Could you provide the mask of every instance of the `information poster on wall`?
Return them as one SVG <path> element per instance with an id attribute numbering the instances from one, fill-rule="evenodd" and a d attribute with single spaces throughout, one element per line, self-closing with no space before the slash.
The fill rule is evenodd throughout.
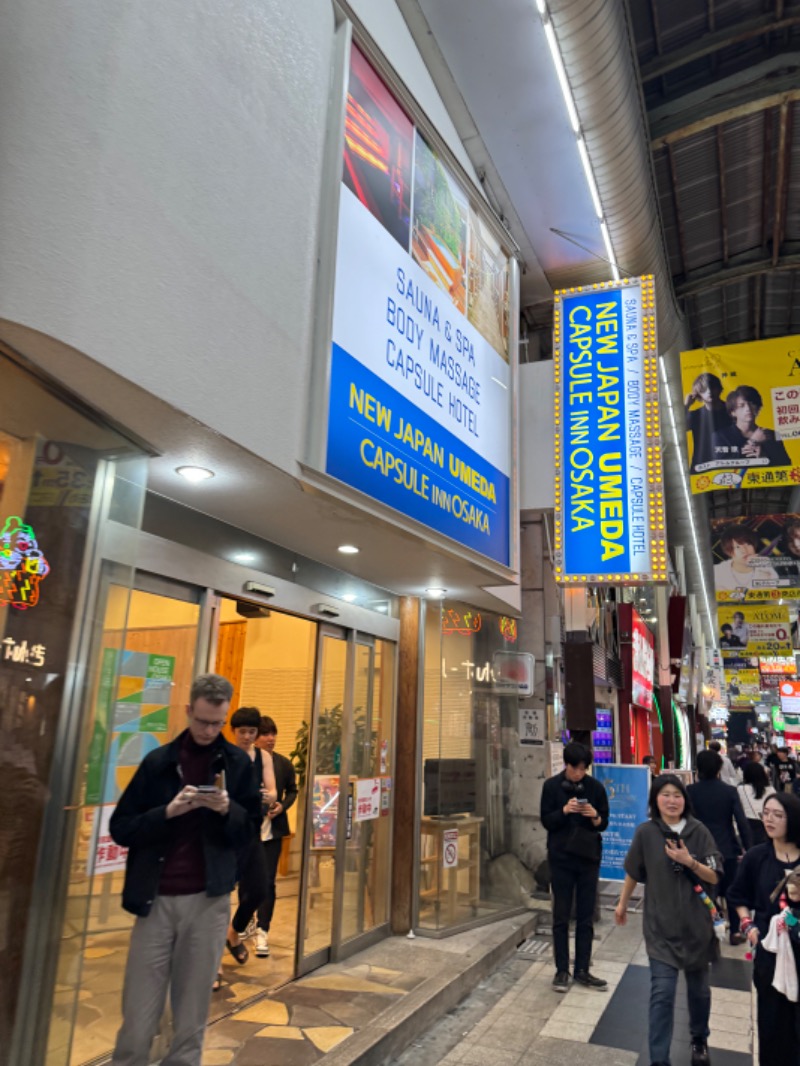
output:
<path id="1" fill-rule="evenodd" d="M 509 258 L 462 186 L 355 45 L 351 52 L 338 228 L 328 420 L 326 472 L 370 497 L 466 547 L 507 565 L 510 559 L 511 373 L 509 362 Z"/>
<path id="2" fill-rule="evenodd" d="M 555 574 L 560 583 L 579 582 L 629 584 L 668 580 L 659 415 L 654 283 L 651 276 L 557 292 L 553 319 L 556 399 Z"/>
<path id="3" fill-rule="evenodd" d="M 175 661 L 174 657 L 125 650 L 122 655 L 113 720 L 113 731 L 119 733 L 141 732 L 160 733 L 167 732 Z"/>
<path id="4" fill-rule="evenodd" d="M 531 746 L 543 746 L 546 740 L 547 725 L 546 712 L 544 708 L 520 708 L 519 715 L 519 742 L 522 747 Z"/>
<path id="5" fill-rule="evenodd" d="M 624 861 L 630 847 L 636 827 L 646 821 L 648 816 L 648 800 L 651 778 L 649 767 L 614 764 L 608 764 L 596 769 L 596 776 L 605 788 L 608 796 L 610 813 L 608 826 L 603 835 L 603 851 L 599 877 L 604 880 L 623 881 L 625 876 Z"/>
<path id="6" fill-rule="evenodd" d="M 692 491 L 696 493 L 718 490 L 794 485 L 800 477 L 800 336 L 796 335 L 681 352 L 681 371 L 685 407 Z"/>
<path id="7" fill-rule="evenodd" d="M 339 801 L 339 775 L 316 775 L 313 782 L 312 799 L 312 811 L 313 847 L 323 849 L 336 847 Z"/>
<path id="8" fill-rule="evenodd" d="M 90 854 L 91 867 L 86 873 L 101 874 L 124 870 L 127 857 L 127 849 L 116 844 L 111 836 L 109 826 L 111 816 L 115 808 L 115 804 L 108 804 L 96 808 L 95 815 L 93 839 Z"/>
<path id="9" fill-rule="evenodd" d="M 379 818 L 381 811 L 381 778 L 370 778 L 368 779 L 358 779 L 356 783 L 356 799 L 355 818 L 356 822 L 363 822 Z"/>

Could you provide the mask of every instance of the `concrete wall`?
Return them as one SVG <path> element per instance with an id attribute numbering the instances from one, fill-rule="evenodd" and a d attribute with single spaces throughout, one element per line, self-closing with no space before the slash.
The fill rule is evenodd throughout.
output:
<path id="1" fill-rule="evenodd" d="M 293 474 L 303 453 L 310 373 L 321 171 L 333 55 L 334 13 L 330 0 L 230 0 L 225 5 L 202 0 L 190 5 L 153 0 L 83 0 L 79 3 L 0 0 L 0 246 L 0 316 L 40 331 L 74 347 Z M 460 160 L 468 167 L 468 158 L 393 0 L 359 0 L 352 6 Z"/>
<path id="2" fill-rule="evenodd" d="M 520 365 L 520 510 L 550 509 L 554 508 L 554 450 L 555 428 L 554 418 L 555 398 L 553 369 L 555 364 L 550 360 Z"/>
<path id="3" fill-rule="evenodd" d="M 521 706 L 545 708 L 545 652 L 559 618 L 559 599 L 550 562 L 544 525 L 545 516 L 536 512 L 524 512 L 521 523 L 521 576 L 523 616 L 520 625 L 519 650 L 533 653 L 536 661 L 536 686 L 533 698 L 521 702 Z M 531 870 L 545 857 L 546 834 L 538 817 L 543 782 L 550 774 L 547 747 L 536 748 L 520 747 L 517 739 L 510 747 L 510 780 L 509 805 L 512 817 L 513 851 Z"/>

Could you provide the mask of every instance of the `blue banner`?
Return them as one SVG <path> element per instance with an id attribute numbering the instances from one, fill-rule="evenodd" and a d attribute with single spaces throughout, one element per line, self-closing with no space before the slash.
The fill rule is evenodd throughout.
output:
<path id="1" fill-rule="evenodd" d="M 503 564 L 509 565 L 509 479 L 341 348 L 334 343 L 332 358 L 326 471 L 334 477 L 448 537 Z"/>
<path id="2" fill-rule="evenodd" d="M 649 280 L 639 278 L 616 287 L 602 286 L 567 292 L 558 297 L 556 313 L 557 469 L 556 577 L 560 581 L 628 583 L 666 577 L 666 540 L 654 540 L 653 531 L 663 537 L 663 506 L 658 415 L 658 390 L 654 312 Z"/>
<path id="3" fill-rule="evenodd" d="M 604 880 L 621 881 L 625 878 L 624 862 L 632 841 L 636 828 L 648 819 L 648 801 L 651 779 L 650 767 L 629 765 L 611 764 L 595 767 L 596 777 L 604 786 L 608 795 L 610 811 L 609 826 L 603 834 L 603 854 L 599 877 Z"/>

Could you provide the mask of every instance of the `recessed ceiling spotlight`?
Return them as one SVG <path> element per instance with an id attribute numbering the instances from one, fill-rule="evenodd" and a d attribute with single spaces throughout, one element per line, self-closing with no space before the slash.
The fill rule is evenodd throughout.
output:
<path id="1" fill-rule="evenodd" d="M 248 564 L 253 563 L 256 559 L 256 555 L 252 552 L 246 552 L 235 553 L 232 557 L 233 561 L 239 564 Z"/>
<path id="2" fill-rule="evenodd" d="M 426 591 L 428 596 L 435 599 L 440 599 L 444 597 L 446 593 L 446 589 L 439 587 L 429 587 Z"/>
<path id="3" fill-rule="evenodd" d="M 350 544 L 343 544 L 338 547 L 338 551 L 343 554 L 351 555 L 358 554 L 360 550 L 357 546 Z"/>
<path id="4" fill-rule="evenodd" d="M 349 603 L 354 602 L 358 597 L 352 593 L 342 594 L 341 599 Z"/>
<path id="5" fill-rule="evenodd" d="M 192 484 L 198 483 L 214 477 L 214 472 L 209 469 L 196 466 L 187 465 L 176 468 L 177 473 Z"/>

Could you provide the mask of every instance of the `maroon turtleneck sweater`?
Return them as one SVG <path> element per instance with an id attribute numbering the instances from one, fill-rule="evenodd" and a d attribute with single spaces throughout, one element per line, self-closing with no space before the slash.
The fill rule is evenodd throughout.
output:
<path id="1" fill-rule="evenodd" d="M 204 820 L 215 815 L 207 810 L 198 809 L 179 816 L 174 820 L 175 836 L 167 852 L 158 890 L 160 895 L 170 896 L 196 894 L 206 890 L 205 861 L 203 847 L 203 834 Z M 216 745 L 199 746 L 187 731 L 180 746 L 179 763 L 184 785 L 209 785 L 212 779 L 211 767 Z"/>

